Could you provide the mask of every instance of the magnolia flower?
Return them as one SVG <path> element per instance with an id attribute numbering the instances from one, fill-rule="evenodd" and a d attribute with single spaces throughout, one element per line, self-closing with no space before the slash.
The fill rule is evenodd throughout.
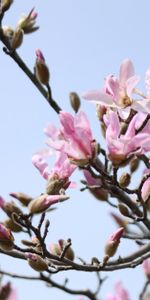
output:
<path id="1" fill-rule="evenodd" d="M 120 108 L 129 108 L 125 110 L 129 111 L 131 108 L 137 111 L 147 112 L 147 114 L 150 110 L 150 100 L 145 97 L 144 98 L 145 99 L 139 100 L 135 100 L 132 98 L 132 94 L 136 92 L 135 86 L 139 81 L 139 76 L 135 75 L 134 71 L 134 67 L 132 61 L 128 59 L 126 59 L 120 64 L 119 78 L 116 77 L 112 75 L 111 74 L 106 77 L 104 86 L 102 89 L 98 90 L 94 90 L 86 92 L 82 95 L 84 99 L 96 102 L 96 103 L 112 107 L 119 109 Z M 143 97 L 143 93 L 136 93 L 138 94 Z"/>
<path id="2" fill-rule="evenodd" d="M 45 159 L 49 158 L 50 155 L 51 157 L 52 152 L 48 150 L 46 151 L 42 151 L 37 153 L 32 156 L 32 161 L 34 165 L 39 171 L 43 177 L 44 178 L 47 180 L 51 178 L 52 179 L 65 179 L 70 177 L 73 172 L 76 168 L 76 166 L 70 163 L 70 162 L 66 154 L 63 152 L 56 151 L 56 160 L 54 165 L 53 168 L 49 169 L 48 164 Z"/>
<path id="3" fill-rule="evenodd" d="M 115 296 L 114 296 L 111 294 L 110 293 L 107 297 L 107 300 L 130 300 L 128 292 L 124 289 L 121 282 L 117 282 L 119 283 L 116 283 L 115 288 Z"/>
<path id="4" fill-rule="evenodd" d="M 92 159 L 95 154 L 96 150 L 95 144 L 93 140 L 92 132 L 91 131 L 89 122 L 84 112 L 80 112 L 73 116 L 67 112 L 61 111 L 59 115 L 61 124 L 61 127 L 58 131 L 53 125 L 49 125 L 45 130 L 46 135 L 47 134 L 49 138 L 47 144 L 52 148 L 58 151 L 63 152 L 66 154 L 71 162 L 78 165 L 82 165 L 87 164 L 90 159 Z"/>
<path id="5" fill-rule="evenodd" d="M 139 154 L 143 154 L 149 151 L 150 151 L 150 133 L 149 126 L 148 126 L 146 131 L 144 128 L 144 130 L 136 134 L 137 125 L 137 121 L 139 124 L 139 117 L 140 119 L 142 114 L 138 113 L 134 116 L 130 122 L 125 134 L 121 134 L 121 124 L 120 126 L 119 118 L 116 112 L 110 111 L 106 118 L 106 116 L 104 117 L 106 128 L 107 126 L 106 133 L 106 141 L 108 149 L 108 154 L 110 159 L 116 164 L 117 164 L 123 161 L 127 158 L 133 153 L 137 155 Z"/>
<path id="6" fill-rule="evenodd" d="M 0 289 L 0 299 L 9 300 L 18 300 L 17 292 L 16 289 L 12 288 L 11 283 L 9 282 L 7 283 L 6 284 L 1 286 Z"/>

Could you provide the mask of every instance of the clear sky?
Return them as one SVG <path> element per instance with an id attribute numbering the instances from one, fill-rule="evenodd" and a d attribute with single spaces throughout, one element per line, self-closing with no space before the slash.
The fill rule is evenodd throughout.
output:
<path id="1" fill-rule="evenodd" d="M 141 1 L 129 0 L 124 1 L 112 0 L 58 0 L 52 1 L 30 0 L 14 0 L 14 4 L 5 17 L 3 24 L 15 26 L 21 12 L 28 13 L 33 6 L 39 13 L 38 22 L 41 30 L 31 35 L 25 36 L 24 42 L 18 52 L 32 70 L 35 59 L 35 48 L 40 48 L 43 52 L 51 72 L 51 85 L 54 97 L 64 110 L 68 110 L 69 104 L 68 95 L 70 91 L 82 92 L 92 88 L 98 88 L 103 85 L 103 78 L 110 73 L 117 73 L 122 60 L 128 57 L 133 60 L 137 74 L 144 78 L 145 72 L 150 65 L 150 19 L 149 15 L 150 9 L 150 2 L 146 0 Z M 8 200 L 8 193 L 14 191 L 21 191 L 35 196 L 43 192 L 45 185 L 44 181 L 32 165 L 31 157 L 34 152 L 44 147 L 45 137 L 42 130 L 49 121 L 58 124 L 58 117 L 53 111 L 28 79 L 9 57 L 0 51 L 0 79 L 1 101 L 0 132 L 1 141 L 0 154 L 0 166 L 1 170 L 0 183 L 0 193 Z M 72 238 L 73 246 L 77 255 L 89 261 L 93 255 L 101 259 L 103 254 L 103 244 L 107 237 L 115 228 L 109 217 L 109 208 L 104 204 L 95 200 L 86 192 L 80 195 L 78 191 L 69 191 L 72 200 L 59 206 L 58 210 L 49 216 L 51 225 L 48 242 L 55 242 L 60 238 Z M 42 299 L 46 300 L 53 299 L 65 300 L 77 299 L 77 297 L 66 295 L 59 291 L 45 287 L 43 283 L 14 280 L 14 285 L 18 287 L 19 299 L 24 300 Z M 129 290 L 132 300 L 136 300 L 142 288 L 143 280 L 140 266 L 135 270 L 131 270 L 101 275 L 109 277 L 102 288 L 101 294 L 104 298 L 108 291 L 113 290 L 113 286 L 117 279 L 122 279 Z M 96 278 L 95 274 L 71 273 L 54 276 L 61 282 L 68 276 L 70 277 L 69 286 L 75 288 L 96 288 Z M 0 266 L 10 271 L 26 274 L 33 273 L 25 263 L 0 255 Z M 87 111 L 94 134 L 101 144 L 102 139 L 99 128 L 98 122 L 95 117 L 95 106 L 83 101 L 82 109 Z M 126 248 L 124 241 L 118 253 L 124 255 L 130 252 L 131 247 L 130 242 Z M 79 183 L 80 175 L 75 178 Z"/>

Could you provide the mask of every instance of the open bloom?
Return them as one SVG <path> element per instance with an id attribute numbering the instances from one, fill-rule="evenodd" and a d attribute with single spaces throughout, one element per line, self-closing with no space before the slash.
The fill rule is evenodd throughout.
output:
<path id="1" fill-rule="evenodd" d="M 50 147 L 58 151 L 64 152 L 68 157 L 72 163 L 79 165 L 83 165 L 87 163 L 95 154 L 96 149 L 91 130 L 89 122 L 84 112 L 80 112 L 73 116 L 67 112 L 61 111 L 59 115 L 60 119 L 61 125 L 60 129 L 58 131 L 53 125 L 49 125 L 45 130 L 46 135 L 47 134 L 49 138 L 47 142 Z"/>
<path id="2" fill-rule="evenodd" d="M 128 292 L 124 289 L 121 282 L 117 282 L 119 283 L 116 283 L 115 288 L 115 295 L 110 294 L 107 296 L 107 300 L 130 300 Z"/>
<path id="3" fill-rule="evenodd" d="M 83 93 L 82 97 L 88 100 L 93 101 L 99 104 L 101 104 L 107 106 L 119 108 L 129 108 L 125 110 L 130 110 L 131 108 L 138 111 L 146 112 L 150 112 L 150 100 L 145 97 L 144 98 L 145 99 L 134 100 L 132 95 L 136 92 L 135 87 L 136 85 L 139 81 L 139 76 L 135 75 L 134 71 L 134 67 L 132 61 L 128 59 L 124 59 L 120 66 L 119 77 L 119 78 L 111 74 L 106 77 L 104 86 L 102 89 L 98 90 L 94 90 Z M 143 99 L 143 94 L 141 92 L 140 95 Z M 148 79 L 146 79 L 146 82 L 148 82 Z"/>
<path id="4" fill-rule="evenodd" d="M 12 287 L 10 282 L 6 283 L 6 284 L 1 286 L 0 289 L 0 299 L 9 300 L 18 300 L 18 298 L 16 289 L 15 289 Z"/>
<path id="5" fill-rule="evenodd" d="M 143 154 L 149 151 L 150 151 L 150 133 L 149 126 L 147 126 L 147 130 L 144 130 L 138 133 L 136 133 L 137 126 L 137 122 L 139 125 L 139 118 L 140 120 L 142 114 L 138 113 L 134 116 L 130 122 L 125 134 L 121 134 L 121 127 L 120 123 L 119 118 L 116 112 L 110 111 L 104 119 L 105 119 L 105 124 L 107 128 L 106 131 L 106 141 L 108 149 L 108 154 L 110 159 L 116 164 L 117 164 L 123 161 L 127 158 L 133 153 L 138 154 Z"/>

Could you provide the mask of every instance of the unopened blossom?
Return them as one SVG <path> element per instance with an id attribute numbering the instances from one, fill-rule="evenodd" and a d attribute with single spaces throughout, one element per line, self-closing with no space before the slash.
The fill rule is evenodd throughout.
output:
<path id="1" fill-rule="evenodd" d="M 74 116 L 67 112 L 61 111 L 59 115 L 61 126 L 58 131 L 53 125 L 49 125 L 45 130 L 45 132 L 49 138 L 47 142 L 48 145 L 55 150 L 65 152 L 68 157 L 72 163 L 79 165 L 84 165 L 88 163 L 94 156 L 95 158 L 96 150 L 96 144 L 93 138 L 92 133 L 89 122 L 85 113 L 81 111 Z"/>
<path id="2" fill-rule="evenodd" d="M 150 151 L 150 132 L 149 128 L 146 128 L 148 129 L 138 133 L 136 133 L 136 128 L 139 117 L 140 119 L 142 114 L 138 113 L 132 118 L 125 133 L 126 134 L 121 134 L 121 125 L 119 119 L 119 118 L 116 112 L 111 111 L 107 114 L 107 118 L 105 115 L 105 124 L 107 128 L 106 131 L 106 140 L 109 158 L 113 161 L 114 164 L 118 164 L 120 163 L 132 155 L 133 153 L 137 155 L 142 154 L 144 154 Z"/>
<path id="3" fill-rule="evenodd" d="M 43 55 L 43 54 L 40 49 L 36 49 L 35 51 L 36 55 L 35 70 L 35 75 L 38 80 L 41 84 L 48 85 L 50 76 L 48 67 L 45 61 L 45 59 Z"/>
<path id="4" fill-rule="evenodd" d="M 142 186 L 141 193 L 142 198 L 145 203 L 148 199 L 150 195 L 150 177 L 146 179 Z"/>
<path id="5" fill-rule="evenodd" d="M 121 282 L 117 282 L 119 283 L 116 283 L 115 288 L 115 295 L 109 294 L 106 299 L 107 300 L 130 300 L 128 292 L 127 293 L 126 289 L 123 288 L 125 287 L 123 287 Z"/>
<path id="6" fill-rule="evenodd" d="M 26 253 L 26 256 L 28 263 L 32 269 L 33 269 L 39 272 L 42 272 L 48 269 L 48 265 L 47 261 L 40 256 L 36 254 L 30 253 Z"/>
<path id="7" fill-rule="evenodd" d="M 83 170 L 84 175 L 87 182 L 87 183 L 89 190 L 94 196 L 96 198 L 99 200 L 107 200 L 108 196 L 108 192 L 102 187 L 102 180 L 99 178 L 94 178 L 90 173 L 88 170 Z"/>
<path id="8" fill-rule="evenodd" d="M 0 287 L 0 299 L 3 300 L 18 300 L 17 292 L 16 289 L 13 288 L 10 282 L 9 282 L 5 284 Z"/>
<path id="9" fill-rule="evenodd" d="M 10 230 L 6 228 L 3 224 L 0 224 L 0 248 L 4 250 L 8 251 L 12 249 L 14 245 L 14 238 Z"/>
<path id="10" fill-rule="evenodd" d="M 0 208 L 11 218 L 13 213 L 19 214 L 22 213 L 21 209 L 12 201 L 6 201 L 1 195 L 0 197 Z"/>
<path id="11" fill-rule="evenodd" d="M 50 244 L 50 250 L 51 254 L 58 255 L 59 257 L 62 253 L 66 245 L 67 245 L 67 241 L 63 240 L 65 239 L 61 239 L 57 242 L 59 243 L 54 243 Z M 69 247 L 66 251 L 64 257 L 68 259 L 73 261 L 74 259 L 74 252 L 72 248 L 73 247 Z"/>
<path id="12" fill-rule="evenodd" d="M 7 11 L 9 9 L 13 2 L 13 0 L 1 0 L 0 3 L 0 10 L 3 12 Z"/>
<path id="13" fill-rule="evenodd" d="M 37 26 L 35 26 L 37 17 L 38 16 L 37 12 L 33 11 L 35 10 L 33 8 L 26 17 L 25 15 L 21 16 L 21 17 L 18 23 L 17 24 L 17 28 L 19 28 L 23 30 L 25 34 L 34 32 L 35 31 L 39 29 L 39 27 Z"/>
<path id="14" fill-rule="evenodd" d="M 45 211 L 50 207 L 55 204 L 62 202 L 69 199 L 69 197 L 65 195 L 51 195 L 43 194 L 41 195 L 30 202 L 28 206 L 29 212 L 34 214 L 36 213 L 40 213 Z"/>
<path id="15" fill-rule="evenodd" d="M 150 279 L 150 259 L 146 259 L 146 261 L 145 259 L 142 265 L 143 269 L 143 270 L 147 277 Z"/>
<path id="16" fill-rule="evenodd" d="M 143 98 L 137 99 L 133 99 L 133 93 L 136 93 L 135 87 L 139 81 L 139 76 L 135 75 L 134 68 L 132 61 L 128 59 L 125 59 L 121 64 L 118 78 L 115 76 L 111 74 L 107 75 L 105 80 L 104 87 L 101 89 L 97 90 L 93 90 L 86 92 L 82 95 L 86 100 L 93 101 L 99 104 L 119 109 L 122 108 L 122 109 L 129 108 L 125 110 L 129 112 L 131 108 L 137 111 L 145 112 L 149 113 L 150 111 L 150 100 L 141 93 L 136 92 Z"/>
<path id="17" fill-rule="evenodd" d="M 105 252 L 104 263 L 106 263 L 109 258 L 113 256 L 116 252 L 120 242 L 120 240 L 123 234 L 124 230 L 124 229 L 125 228 L 121 227 L 119 228 L 114 232 L 113 232 L 107 240 L 105 246 Z"/>

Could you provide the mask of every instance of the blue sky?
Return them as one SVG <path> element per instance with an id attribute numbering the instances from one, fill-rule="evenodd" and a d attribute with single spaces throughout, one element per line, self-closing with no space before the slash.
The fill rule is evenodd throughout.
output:
<path id="1" fill-rule="evenodd" d="M 51 77 L 51 85 L 54 97 L 63 109 L 70 111 L 68 96 L 70 91 L 75 91 L 80 94 L 84 91 L 102 86 L 104 77 L 110 73 L 117 73 L 122 60 L 128 57 L 133 60 L 137 74 L 141 75 L 143 81 L 140 86 L 144 87 L 144 78 L 146 69 L 150 66 L 150 50 L 149 33 L 150 23 L 149 18 L 150 4 L 147 0 L 140 1 L 128 0 L 124 1 L 78 0 L 32 1 L 16 0 L 10 11 L 6 15 L 3 24 L 15 26 L 21 12 L 28 13 L 33 6 L 39 12 L 38 21 L 41 30 L 31 35 L 25 36 L 24 42 L 18 52 L 32 70 L 35 59 L 35 49 L 40 48 L 43 52 L 50 69 Z M 50 121 L 59 124 L 57 116 L 28 79 L 9 57 L 8 58 L 1 50 L 0 55 L 1 111 L 0 126 L 1 148 L 0 154 L 1 177 L 1 188 L 0 192 L 7 200 L 9 192 L 16 191 L 22 191 L 35 196 L 44 191 L 45 183 L 31 163 L 31 157 L 33 153 L 44 147 L 45 137 L 42 130 Z M 104 204 L 97 201 L 86 192 L 84 197 L 77 191 L 70 191 L 72 200 L 59 206 L 58 210 L 50 216 L 51 226 L 48 242 L 55 242 L 60 238 L 72 238 L 74 248 L 77 255 L 82 257 L 89 261 L 92 256 L 97 256 L 101 260 L 103 253 L 103 244 L 110 232 L 116 228 L 109 218 L 109 208 Z M 36 294 L 37 300 L 44 296 L 44 300 L 52 298 L 63 300 L 77 298 L 46 287 L 41 283 L 18 281 L 14 280 L 14 284 L 18 287 L 19 296 L 21 300 L 34 299 Z M 136 299 L 142 288 L 143 279 L 139 266 L 138 269 L 112 273 L 102 288 L 102 296 L 106 295 L 108 290 L 112 290 L 116 280 L 120 279 L 124 280 L 125 286 L 129 288 L 131 299 Z M 70 287 L 78 288 L 95 287 L 96 283 L 94 274 L 78 274 L 69 272 Z M 26 264 L 1 255 L 0 260 L 1 267 L 21 273 L 33 273 Z M 95 117 L 95 106 L 83 101 L 82 108 L 88 114 L 95 137 L 103 142 L 100 132 L 98 122 Z M 130 242 L 126 248 L 124 241 L 118 253 L 130 252 L 131 247 Z M 54 276 L 62 283 L 67 274 Z M 80 175 L 75 178 L 79 181 Z"/>

